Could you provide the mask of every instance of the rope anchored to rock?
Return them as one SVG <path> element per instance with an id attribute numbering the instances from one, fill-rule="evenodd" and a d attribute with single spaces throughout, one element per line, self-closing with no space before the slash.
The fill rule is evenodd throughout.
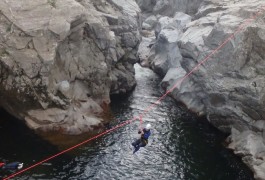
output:
<path id="1" fill-rule="evenodd" d="M 173 87 L 164 94 L 154 103 L 153 103 L 143 111 L 144 112 L 137 117 L 139 118 L 134 118 L 126 121 L 116 126 L 86 140 L 78 144 L 58 153 L 49 157 L 30 166 L 7 177 L 6 177 L 2 180 L 7 180 L 14 177 L 19 175 L 26 171 L 30 170 L 39 165 L 43 164 L 43 163 L 55 158 L 55 157 L 59 156 L 91 141 L 103 136 L 104 135 L 116 130 L 117 129 L 129 124 L 137 120 L 141 121 L 139 126 L 142 130 L 142 124 L 143 120 L 142 119 L 145 114 L 152 110 L 155 106 L 159 105 L 160 100 L 161 101 L 171 92 L 187 78 L 203 64 L 208 60 L 215 54 L 225 45 L 232 40 L 235 36 L 237 34 L 243 30 L 245 28 L 252 22 L 260 16 L 265 9 L 265 5 L 260 8 L 263 10 L 260 10 L 256 13 L 254 17 L 248 19 L 239 26 L 235 32 L 231 35 L 224 41 L 205 58 L 199 63 L 189 72 L 182 78 L 177 81 Z"/>

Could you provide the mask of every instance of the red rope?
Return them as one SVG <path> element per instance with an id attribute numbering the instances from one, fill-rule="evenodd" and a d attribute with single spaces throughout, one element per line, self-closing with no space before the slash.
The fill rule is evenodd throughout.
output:
<path id="1" fill-rule="evenodd" d="M 199 63 L 187 74 L 184 77 L 177 81 L 175 85 L 163 95 L 154 103 L 145 109 L 143 113 L 139 115 L 140 125 L 141 127 L 142 125 L 142 117 L 156 106 L 171 92 L 182 82 L 187 78 L 203 64 L 212 56 L 225 45 L 232 39 L 233 39 L 235 35 L 239 33 L 244 28 L 254 20 L 261 14 L 261 10 L 257 10 L 260 11 L 256 13 L 254 17 L 248 19 L 238 27 L 238 29 L 230 36 L 219 46 L 214 50 L 204 59 Z M 132 118 L 134 119 L 128 120 L 112 128 L 101 133 L 82 142 L 65 150 L 60 152 L 41 161 L 35 164 L 17 172 L 3 179 L 3 180 L 7 180 L 16 176 L 37 166 L 52 159 L 56 157 L 72 150 L 95 139 L 115 130 L 126 125 L 131 123 L 136 120 L 136 118 Z M 265 10 L 265 6 L 262 6 L 261 9 Z"/>
<path id="2" fill-rule="evenodd" d="M 179 85 L 188 77 L 210 58 L 212 56 L 225 45 L 231 40 L 233 39 L 235 35 L 242 31 L 242 29 L 246 27 L 252 21 L 256 19 L 261 13 L 262 12 L 257 12 L 256 15 L 251 18 L 248 19 L 238 27 L 238 29 L 231 35 L 220 45 L 214 50 L 204 59 L 200 62 L 188 73 L 174 84 L 174 86 L 170 89 L 154 103 L 146 109 L 144 111 L 141 115 L 142 116 L 148 112 L 161 101 L 171 92 Z M 264 11 L 265 9 L 264 9 L 265 7 L 263 7 Z"/>
<path id="3" fill-rule="evenodd" d="M 112 128 L 101 133 L 86 140 L 76 145 L 69 148 L 54 155 L 39 162 L 29 167 L 19 171 L 3 179 L 3 180 L 7 180 L 16 176 L 37 166 L 54 158 L 65 153 L 74 149 L 93 140 L 106 134 L 119 128 L 131 123 L 136 120 L 135 117 L 134 119 L 128 120 Z"/>
<path id="4" fill-rule="evenodd" d="M 4 163 L 0 162 L 0 168 L 6 164 Z"/>

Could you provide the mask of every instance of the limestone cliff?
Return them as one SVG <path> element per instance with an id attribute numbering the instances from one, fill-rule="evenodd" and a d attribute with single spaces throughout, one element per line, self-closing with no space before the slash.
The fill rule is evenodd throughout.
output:
<path id="1" fill-rule="evenodd" d="M 186 75 L 190 71 L 225 40 L 234 33 L 237 29 L 246 19 L 251 18 L 259 11 L 259 16 L 250 24 L 239 33 L 196 71 L 179 85 L 171 94 L 176 99 L 184 103 L 190 110 L 195 112 L 199 115 L 205 115 L 211 124 L 212 124 L 222 131 L 232 135 L 228 139 L 229 147 L 239 154 L 254 172 L 257 179 L 265 179 L 265 108 L 265 68 L 265 2 L 261 0 L 250 0 L 234 1 L 226 0 L 222 1 L 212 0 L 206 0 L 197 5 L 197 12 L 193 14 L 185 10 L 181 12 L 170 13 L 170 16 L 164 16 L 164 13 L 148 16 L 153 9 L 142 9 L 146 11 L 146 17 L 143 22 L 144 34 L 143 42 L 140 45 L 141 49 L 138 53 L 142 65 L 149 66 L 156 72 L 165 77 L 161 85 L 166 89 L 170 89 L 178 80 Z M 154 7 L 158 3 L 155 0 Z M 195 5 L 197 1 L 193 1 Z"/>
<path id="2" fill-rule="evenodd" d="M 77 134 L 90 130 L 94 126 L 99 125 L 102 121 L 101 115 L 105 106 L 110 103 L 109 94 L 125 93 L 135 87 L 134 70 L 133 65 L 136 61 L 136 49 L 140 40 L 138 29 L 138 20 L 140 9 L 134 0 L 48 0 L 25 0 L 21 1 L 11 0 L 1 0 L 0 6 L 0 105 L 9 112 L 20 119 L 24 119 L 30 128 L 44 130 L 59 130 L 64 133 Z"/>

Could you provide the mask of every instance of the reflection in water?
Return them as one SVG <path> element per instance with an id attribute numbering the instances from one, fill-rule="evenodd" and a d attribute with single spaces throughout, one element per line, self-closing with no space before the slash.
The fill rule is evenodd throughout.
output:
<path id="1" fill-rule="evenodd" d="M 219 133 L 203 119 L 199 119 L 186 112 L 184 108 L 175 104 L 170 98 L 166 98 L 158 106 L 143 117 L 144 123 L 150 122 L 153 127 L 149 143 L 145 148 L 141 148 L 136 154 L 132 154 L 131 142 L 138 136 L 137 132 L 139 125 L 139 121 L 119 129 L 70 152 L 54 159 L 36 168 L 17 177 L 17 179 L 68 179 L 72 180 L 81 179 L 96 179 L 100 180 L 111 179 L 170 179 L 174 180 L 178 179 L 183 180 L 192 179 L 211 180 L 248 180 L 253 179 L 253 175 L 240 160 L 240 159 L 224 148 L 221 144 L 225 137 Z M 9 117 L 3 112 L 0 113 L 8 119 L 0 122 L 0 160 L 12 161 L 16 160 L 23 161 L 26 167 L 33 164 L 33 163 L 58 152 L 58 147 L 51 145 L 29 130 L 25 126 Z M 143 69 L 136 65 L 136 76 L 138 84 L 133 93 L 127 97 L 113 99 L 111 106 L 115 119 L 109 125 L 114 126 L 139 114 L 160 96 L 159 85 L 160 79 L 148 69 Z M 4 174 L 8 174 L 8 172 L 1 172 L 0 176 Z"/>

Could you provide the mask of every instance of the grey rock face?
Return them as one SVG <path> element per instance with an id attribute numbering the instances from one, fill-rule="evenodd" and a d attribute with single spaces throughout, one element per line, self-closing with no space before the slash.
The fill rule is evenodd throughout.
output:
<path id="1" fill-rule="evenodd" d="M 159 34 L 156 43 L 155 43 L 150 52 L 149 59 L 150 65 L 151 67 L 154 71 L 162 76 L 164 76 L 170 68 L 175 68 L 179 67 L 180 63 L 179 65 L 180 60 L 182 57 L 178 48 L 178 44 L 177 43 L 182 33 L 182 32 L 176 29 L 168 29 L 164 28 Z"/>
<path id="2" fill-rule="evenodd" d="M 0 1 L 0 90 L 1 98 L 0 105 L 15 116 L 26 121 L 29 127 L 40 130 L 59 130 L 64 133 L 78 134 L 89 130 L 102 122 L 101 114 L 106 106 L 110 102 L 109 95 L 116 93 L 124 93 L 132 89 L 135 85 L 133 65 L 136 61 L 136 49 L 140 40 L 138 29 L 140 9 L 134 0 L 121 1 L 89 0 L 50 0 L 46 1 L 38 0 L 26 0 L 22 1 Z"/>
<path id="3" fill-rule="evenodd" d="M 136 0 L 136 1 L 139 6 L 141 10 L 142 8 L 142 11 L 149 13 L 150 13 L 154 10 L 153 9 L 157 2 L 157 0 Z"/>
<path id="4" fill-rule="evenodd" d="M 264 74 L 265 60 L 265 19 L 264 15 L 265 9 L 265 5 L 264 1 L 258 0 L 253 0 L 250 4 L 248 0 L 239 1 L 227 1 L 207 0 L 202 3 L 192 18 L 184 13 L 172 15 L 177 12 L 166 14 L 171 16 L 158 16 L 158 22 L 154 30 L 156 36 L 156 40 L 150 50 L 148 58 L 148 63 L 151 68 L 162 76 L 165 76 L 161 84 L 164 89 L 169 91 L 172 87 L 177 86 L 171 94 L 175 99 L 182 102 L 192 111 L 200 115 L 206 116 L 210 123 L 211 123 L 223 132 L 232 133 L 229 148 L 233 149 L 235 153 L 243 157 L 244 162 L 253 170 L 257 179 L 265 179 L 265 160 L 264 154 L 265 150 L 264 139 L 265 105 L 265 78 Z M 235 32 L 246 19 L 252 17 L 259 9 L 263 9 L 256 20 L 249 24 L 247 28 L 241 29 L 231 41 L 221 48 L 195 71 L 192 70 L 201 62 Z M 170 1 L 161 1 L 159 7 L 154 6 L 154 9 L 160 9 L 163 15 L 163 9 Z M 172 56 L 173 52 L 179 55 Z M 170 57 L 175 57 L 173 62 Z M 182 79 L 189 74 L 188 78 Z M 189 71 L 193 71 L 190 75 Z"/>
<path id="5" fill-rule="evenodd" d="M 189 99 L 186 96 L 192 97 L 193 91 L 188 93 L 183 89 L 188 83 L 192 89 L 197 89 L 197 95 L 192 98 L 192 101 L 184 101 L 188 107 L 196 112 L 203 114 L 207 114 L 208 120 L 217 127 L 222 130 L 229 133 L 232 126 L 239 130 L 245 130 L 249 129 L 249 123 L 255 120 L 264 119 L 264 84 L 264 75 L 259 73 L 259 69 L 264 61 L 264 39 L 259 35 L 264 29 L 264 22 L 259 19 L 256 23 L 252 24 L 240 33 L 232 40 L 228 43 L 213 56 L 196 71 L 175 90 L 174 96 L 180 100 Z M 244 17 L 236 16 L 236 14 L 240 15 L 240 9 L 236 9 L 227 5 L 227 10 L 223 12 L 213 12 L 208 15 L 192 22 L 188 25 L 188 29 L 184 33 L 179 42 L 179 48 L 183 57 L 180 64 L 188 73 L 212 51 L 216 48 L 227 38 L 233 33 L 243 20 Z M 253 12 L 260 5 L 261 1 L 256 1 L 256 4 L 253 4 L 248 11 Z M 242 8 L 245 5 L 242 1 Z"/>
<path id="6" fill-rule="evenodd" d="M 195 14 L 197 11 L 200 5 L 203 0 L 144 0 L 146 1 L 141 0 L 137 0 L 137 2 L 142 10 L 142 11 L 147 13 L 151 13 L 154 15 L 161 14 L 159 15 L 168 16 L 172 16 L 177 12 L 183 12 L 189 14 Z"/>
<path id="7" fill-rule="evenodd" d="M 233 128 L 232 133 L 230 137 L 230 143 L 228 147 L 228 148 L 232 149 L 235 153 L 236 154 L 240 156 L 243 156 L 243 161 L 253 170 L 255 179 L 263 180 L 265 177 L 265 161 L 264 163 L 265 157 L 265 149 L 264 140 L 260 133 L 264 133 L 264 128 L 263 126 L 263 131 L 259 132 L 254 132 L 249 130 L 241 133 Z"/>
<path id="8" fill-rule="evenodd" d="M 157 17 L 153 15 L 152 15 L 147 18 L 145 20 L 142 25 L 142 29 L 148 30 L 152 30 L 155 26 L 157 23 Z"/>
<path id="9" fill-rule="evenodd" d="M 202 1 L 200 0 L 185 1 L 179 0 L 180 1 L 166 0 L 142 1 L 138 0 L 137 2 L 141 8 L 143 12 L 143 16 L 147 18 L 143 21 L 142 28 L 145 31 L 142 31 L 143 40 L 139 47 L 138 54 L 140 62 L 142 66 L 148 66 L 154 70 L 154 71 L 162 76 L 164 76 L 171 67 L 174 68 L 180 67 L 181 69 L 179 62 L 182 57 L 179 50 L 178 45 L 178 41 L 181 36 L 184 29 L 187 23 L 191 22 L 191 16 L 182 12 L 194 13 L 198 11 L 197 10 Z M 149 16 L 150 12 L 152 15 Z M 152 35 L 155 34 L 155 37 Z"/>
<path id="10" fill-rule="evenodd" d="M 150 67 L 150 65 L 148 59 L 148 58 L 150 54 L 151 48 L 155 42 L 155 39 L 154 35 L 150 37 L 143 37 L 141 42 L 139 46 L 138 53 L 137 51 L 139 59 L 141 66 L 146 67 Z"/>
<path id="11" fill-rule="evenodd" d="M 180 12 L 177 12 L 173 18 L 171 18 L 166 16 L 159 18 L 158 22 L 155 29 L 156 39 L 155 43 L 151 46 L 150 51 L 148 57 L 148 63 L 149 65 L 154 71 L 162 76 L 165 76 L 167 72 L 170 68 L 181 68 L 180 66 L 180 62 L 182 58 L 182 57 L 179 50 L 178 43 L 179 40 L 183 33 L 183 28 L 184 30 L 185 25 L 191 21 L 191 16 L 188 15 Z"/>

